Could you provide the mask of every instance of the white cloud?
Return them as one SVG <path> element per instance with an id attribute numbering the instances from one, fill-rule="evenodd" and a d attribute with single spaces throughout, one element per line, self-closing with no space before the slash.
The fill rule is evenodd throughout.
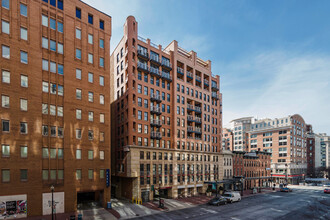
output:
<path id="1" fill-rule="evenodd" d="M 257 116 L 261 118 L 267 117 L 271 118 L 280 117 L 297 113 L 302 115 L 306 122 L 313 125 L 314 131 L 319 132 L 326 132 L 330 134 L 330 101 L 330 66 L 329 57 L 321 54 L 310 54 L 312 55 L 289 53 L 281 51 L 275 52 L 263 53 L 249 57 L 242 61 L 234 62 L 221 67 L 226 74 L 222 78 L 223 85 L 222 90 L 224 99 L 223 104 L 224 125 L 228 124 L 229 121 L 238 117 L 247 116 Z"/>

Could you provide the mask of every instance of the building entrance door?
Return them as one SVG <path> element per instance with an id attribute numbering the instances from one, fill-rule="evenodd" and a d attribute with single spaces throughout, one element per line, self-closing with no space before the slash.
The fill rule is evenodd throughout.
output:
<path id="1" fill-rule="evenodd" d="M 149 202 L 150 201 L 149 197 L 150 199 L 150 191 L 148 190 L 144 191 L 142 191 L 141 194 L 142 202 Z"/>

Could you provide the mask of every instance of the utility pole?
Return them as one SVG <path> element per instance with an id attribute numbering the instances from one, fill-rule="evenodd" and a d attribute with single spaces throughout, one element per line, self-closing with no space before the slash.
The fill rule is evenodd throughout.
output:
<path id="1" fill-rule="evenodd" d="M 51 213 L 52 217 L 51 215 L 52 220 L 54 220 L 54 200 L 53 196 L 54 190 L 54 186 L 53 185 L 50 187 L 52 195 L 51 207 L 51 211 L 52 215 Z"/>

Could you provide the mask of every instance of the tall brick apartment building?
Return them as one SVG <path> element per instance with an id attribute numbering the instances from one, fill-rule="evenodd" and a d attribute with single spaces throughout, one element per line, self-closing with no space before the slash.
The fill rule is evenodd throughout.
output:
<path id="1" fill-rule="evenodd" d="M 266 151 L 272 153 L 271 164 L 273 178 L 278 182 L 287 182 L 291 184 L 296 184 L 305 176 L 307 169 L 307 149 L 306 145 L 307 137 L 307 130 L 305 121 L 300 115 L 296 114 L 282 118 L 268 119 L 257 120 L 251 125 L 251 129 L 249 132 L 249 149 L 251 150 Z"/>
<path id="2" fill-rule="evenodd" d="M 8 208 L 15 211 L 20 210 L 19 217 L 51 214 L 51 186 L 54 186 L 54 195 L 57 213 L 75 211 L 77 207 L 77 199 L 96 199 L 104 203 L 110 200 L 110 187 L 107 187 L 106 178 L 110 168 L 110 59 L 111 17 L 78 0 L 1 0 L 1 29 L 0 38 L 2 55 L 0 64 L 1 72 L 1 84 L 0 89 L 1 99 L 0 116 L 1 120 L 0 197 L 1 212 Z"/>
<path id="3" fill-rule="evenodd" d="M 222 175 L 220 156 L 221 146 L 222 110 L 221 94 L 219 90 L 220 78 L 211 74 L 211 61 L 201 60 L 193 50 L 189 52 L 179 47 L 175 40 L 165 48 L 160 45 L 156 45 L 138 35 L 138 24 L 134 17 L 128 17 L 124 26 L 124 35 L 111 56 L 111 81 L 113 97 L 112 114 L 115 119 L 112 127 L 113 145 L 112 149 L 113 169 L 112 189 L 114 195 L 130 198 L 141 199 L 147 201 L 159 193 L 163 196 L 176 198 L 180 195 L 196 194 L 205 190 L 204 181 L 211 181 L 221 179 Z"/>

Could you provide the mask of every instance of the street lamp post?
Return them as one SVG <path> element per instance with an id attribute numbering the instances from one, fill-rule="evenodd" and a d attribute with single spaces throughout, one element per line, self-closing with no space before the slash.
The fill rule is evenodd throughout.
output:
<path id="1" fill-rule="evenodd" d="M 285 167 L 286 167 L 286 171 L 285 180 L 287 186 L 288 183 L 288 167 L 287 169 L 288 165 L 286 162 Z"/>
<path id="2" fill-rule="evenodd" d="M 54 199 L 53 195 L 54 191 L 54 186 L 53 185 L 50 187 L 52 195 L 51 207 L 51 211 L 52 215 L 51 213 L 52 217 L 51 215 L 52 220 L 54 220 Z"/>

